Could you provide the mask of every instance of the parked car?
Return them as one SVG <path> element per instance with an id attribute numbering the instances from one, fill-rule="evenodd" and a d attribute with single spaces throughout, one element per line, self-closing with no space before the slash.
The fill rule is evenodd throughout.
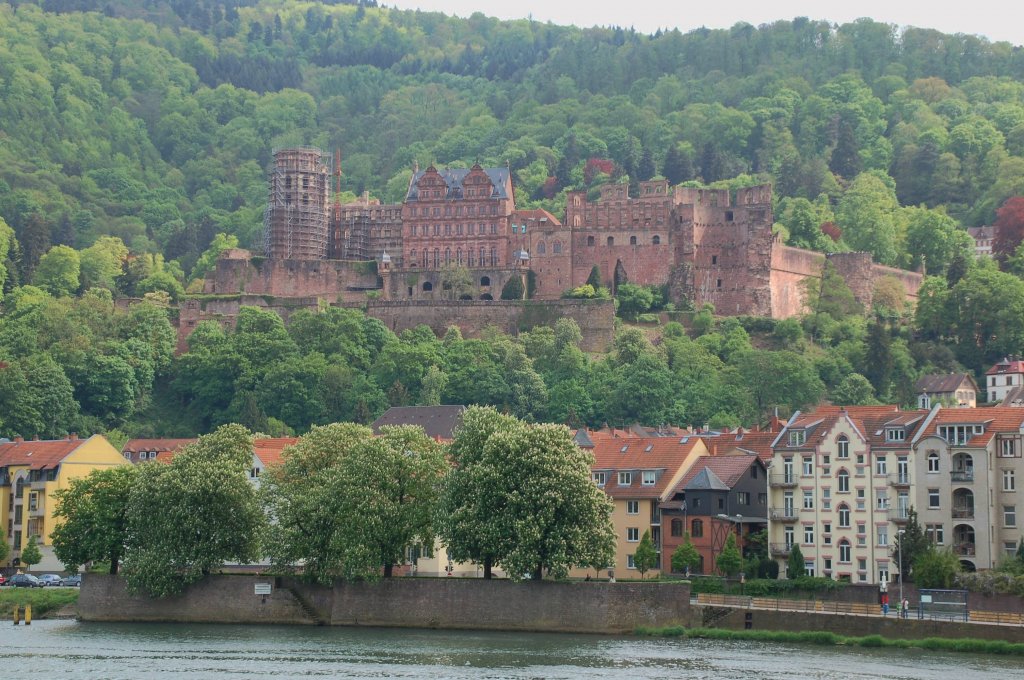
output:
<path id="1" fill-rule="evenodd" d="M 82 578 L 81 574 L 75 574 L 64 579 L 63 586 L 76 587 L 80 587 L 81 585 Z"/>
<path id="2" fill-rule="evenodd" d="M 39 581 L 45 586 L 64 586 L 63 579 L 59 575 L 55 574 L 45 574 L 39 577 Z"/>
<path id="3" fill-rule="evenodd" d="M 10 585 L 17 587 L 33 587 L 42 588 L 45 586 L 39 579 L 32 575 L 26 574 L 17 574 L 10 578 Z"/>
<path id="4" fill-rule="evenodd" d="M 6 584 L 6 579 L 3 574 L 0 574 L 0 586 L 2 586 Z"/>

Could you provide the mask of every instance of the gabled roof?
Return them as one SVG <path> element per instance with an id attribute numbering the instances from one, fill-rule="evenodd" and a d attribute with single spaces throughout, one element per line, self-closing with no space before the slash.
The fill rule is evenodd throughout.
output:
<path id="1" fill-rule="evenodd" d="M 463 405 L 444 405 L 442 406 L 425 406 L 391 407 L 381 416 L 371 424 L 374 434 L 380 434 L 380 428 L 389 425 L 417 425 L 423 428 L 427 436 L 437 440 L 448 441 L 454 439 L 454 432 L 461 421 L 462 413 L 467 409 Z"/>
<path id="2" fill-rule="evenodd" d="M 681 468 L 688 463 L 696 448 L 706 449 L 700 437 L 692 436 L 678 438 L 656 438 L 606 439 L 596 440 L 593 452 L 595 460 L 591 470 L 610 472 L 603 490 L 614 498 L 645 498 L 662 497 Z M 618 486 L 615 472 L 635 472 L 630 486 Z M 643 486 L 640 472 L 645 470 L 658 472 L 654 485 Z"/>
<path id="3" fill-rule="evenodd" d="M 1016 358 L 1004 358 L 1002 361 L 992 366 L 986 373 L 986 375 L 1013 374 L 1024 373 L 1024 361 Z"/>
<path id="4" fill-rule="evenodd" d="M 1024 406 L 1024 385 L 1019 385 L 1010 389 L 1000 403 L 1001 406 L 1008 406 L 1019 407 Z"/>
<path id="5" fill-rule="evenodd" d="M 414 173 L 406 199 L 408 201 L 418 200 L 418 182 L 427 174 L 433 171 L 437 172 L 447 185 L 446 199 L 463 199 L 463 183 L 465 179 L 474 168 L 462 168 L 437 170 L 431 167 L 426 170 Z M 496 199 L 502 199 L 509 198 L 510 178 L 508 168 L 481 168 L 487 175 L 492 185 L 492 194 L 487 198 Z"/>
<path id="6" fill-rule="evenodd" d="M 733 488 L 754 464 L 759 461 L 759 457 L 755 455 L 738 454 L 734 455 L 712 456 L 702 458 L 695 463 L 681 481 L 676 490 L 710 489 L 727 491 Z M 700 479 L 703 474 L 713 483 L 716 479 L 719 486 L 695 486 L 704 483 Z"/>
<path id="7" fill-rule="evenodd" d="M 807 449 L 819 445 L 840 418 L 847 418 L 857 432 L 864 440 L 878 442 L 874 434 L 878 429 L 878 425 L 900 418 L 907 414 L 916 414 L 908 420 L 918 422 L 918 417 L 923 418 L 928 412 L 923 410 L 906 412 L 901 412 L 897 405 L 851 406 L 823 405 L 816 408 L 813 412 L 805 414 L 795 414 L 774 443 L 775 448 Z M 795 430 L 804 430 L 806 434 L 805 443 L 801 445 L 789 446 L 788 433 Z M 913 433 L 908 430 L 906 438 L 908 443 Z"/>
<path id="8" fill-rule="evenodd" d="M 263 464 L 265 468 L 272 467 L 281 464 L 283 450 L 287 447 L 295 444 L 299 438 L 289 437 L 284 438 L 264 438 L 254 440 L 253 444 L 254 454 Z"/>
<path id="9" fill-rule="evenodd" d="M 64 459 L 88 440 L 76 439 L 17 441 L 0 443 L 0 467 L 13 466 L 26 466 L 33 470 L 50 469 L 57 467 Z"/>
<path id="10" fill-rule="evenodd" d="M 745 432 L 722 433 L 716 437 L 709 437 L 707 443 L 716 455 L 725 454 L 736 451 L 757 455 L 764 463 L 772 458 L 772 443 L 779 433 L 766 431 L 749 431 Z"/>
<path id="11" fill-rule="evenodd" d="M 975 240 L 986 240 L 995 238 L 995 226 L 982 226 L 980 227 L 971 227 L 967 229 L 968 234 Z"/>
<path id="12" fill-rule="evenodd" d="M 549 212 L 543 209 L 516 209 L 511 216 L 511 220 L 516 223 L 520 223 L 527 221 L 543 222 L 550 226 L 556 227 L 561 226 L 561 222 L 553 215 Z"/>
<path id="13" fill-rule="evenodd" d="M 129 452 L 134 453 L 144 451 L 155 452 L 159 453 L 176 451 L 186 445 L 198 441 L 194 438 L 160 438 L 144 439 L 134 439 L 128 440 L 122 448 L 122 453 Z"/>
<path id="14" fill-rule="evenodd" d="M 729 491 L 730 487 L 724 483 L 714 472 L 706 467 L 704 467 L 682 487 L 686 490 L 706 490 Z"/>
<path id="15" fill-rule="evenodd" d="M 972 376 L 966 373 L 955 373 L 951 374 L 935 374 L 923 376 L 915 382 L 915 391 L 918 393 L 939 394 L 946 393 L 952 393 L 964 386 L 967 381 L 967 386 L 977 392 L 978 387 Z"/>
<path id="16" fill-rule="evenodd" d="M 996 434 L 1004 434 L 1019 433 L 1024 425 L 1024 412 L 1019 408 L 998 406 L 985 408 L 954 408 L 946 409 L 938 408 L 934 418 L 928 423 L 927 430 L 924 435 L 937 435 L 937 428 L 944 425 L 980 425 L 984 426 L 984 433 L 973 435 L 964 446 L 971 447 L 979 447 L 987 445 Z"/>

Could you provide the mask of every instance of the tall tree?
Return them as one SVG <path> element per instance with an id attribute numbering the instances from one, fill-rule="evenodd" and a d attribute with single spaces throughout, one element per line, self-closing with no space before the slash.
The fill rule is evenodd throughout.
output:
<path id="1" fill-rule="evenodd" d="M 993 244 L 993 254 L 999 262 L 1004 262 L 1016 252 L 1017 248 L 1024 240 L 1024 196 L 1013 196 L 1005 201 L 996 213 L 995 228 L 995 236 Z"/>
<path id="2" fill-rule="evenodd" d="M 42 555 L 37 543 L 37 539 L 35 535 L 31 535 L 25 548 L 21 551 L 20 558 L 20 562 L 30 570 L 34 565 L 39 564 L 42 560 Z"/>
<path id="3" fill-rule="evenodd" d="M 130 496 L 137 477 L 138 468 L 132 465 L 124 465 L 113 468 L 97 470 L 84 477 L 71 480 L 69 488 L 56 491 L 54 517 L 59 521 L 51 536 L 54 552 L 68 571 L 73 572 L 88 562 L 109 562 L 109 574 L 117 574 L 121 558 L 124 553 L 128 529 L 128 508 Z"/>
<path id="4" fill-rule="evenodd" d="M 634 554 L 634 566 L 643 579 L 647 571 L 656 566 L 657 558 L 657 553 L 650 534 L 650 530 L 646 530 L 641 538 Z"/>
<path id="5" fill-rule="evenodd" d="M 673 571 L 685 573 L 688 576 L 692 570 L 696 569 L 700 566 L 701 557 L 691 540 L 688 532 L 683 532 L 682 541 L 672 554 L 671 560 Z"/>
<path id="6" fill-rule="evenodd" d="M 721 551 L 716 558 L 716 564 L 717 568 L 722 575 L 728 577 L 733 577 L 740 572 L 743 562 L 742 557 L 737 546 L 735 534 L 730 531 L 727 536 L 725 543 Z"/>

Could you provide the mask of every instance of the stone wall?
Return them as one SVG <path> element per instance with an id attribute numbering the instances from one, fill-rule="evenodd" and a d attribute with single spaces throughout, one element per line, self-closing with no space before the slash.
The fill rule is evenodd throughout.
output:
<path id="1" fill-rule="evenodd" d="M 820 279 L 825 257 L 820 253 L 791 247 L 776 243 L 772 252 L 770 281 L 772 314 L 773 318 L 787 318 L 802 314 L 804 310 L 804 281 L 809 278 Z"/>
<path id="2" fill-rule="evenodd" d="M 120 577 L 89 573 L 83 581 L 78 603 L 79 617 L 85 621 L 124 621 L 295 624 L 324 623 L 329 625 L 622 634 L 631 632 L 638 626 L 663 626 L 690 621 L 689 585 L 591 582 L 563 583 L 513 583 L 508 580 L 399 578 L 372 583 L 338 583 L 332 588 L 308 585 L 290 580 L 256 576 L 211 576 L 175 597 L 156 600 L 128 593 Z M 255 595 L 255 583 L 273 584 L 270 596 Z"/>
<path id="3" fill-rule="evenodd" d="M 485 327 L 494 326 L 511 335 L 542 325 L 553 325 L 559 318 L 571 318 L 578 323 L 583 335 L 582 347 L 585 351 L 602 352 L 609 347 L 614 337 L 614 306 L 611 301 L 581 300 L 558 300 L 554 301 L 370 301 L 367 305 L 367 314 L 384 322 L 395 333 L 421 325 L 427 325 L 439 335 L 444 333 L 449 326 L 458 326 L 467 337 L 477 337 Z"/>
<path id="4" fill-rule="evenodd" d="M 217 260 L 215 270 L 207 276 L 203 293 L 215 295 L 247 294 L 252 295 L 271 295 L 279 297 L 303 297 L 320 296 L 331 300 L 356 301 L 364 298 L 366 290 L 378 289 L 380 285 L 378 280 L 375 262 L 353 262 L 337 260 L 273 260 L 250 256 L 247 251 L 235 250 L 227 257 L 223 256 Z"/>

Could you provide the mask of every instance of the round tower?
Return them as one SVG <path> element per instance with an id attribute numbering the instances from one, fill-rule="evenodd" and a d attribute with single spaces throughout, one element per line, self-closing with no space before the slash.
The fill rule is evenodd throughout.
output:
<path id="1" fill-rule="evenodd" d="M 264 228 L 265 255 L 271 259 L 312 260 L 326 259 L 328 253 L 329 223 L 329 169 L 324 160 L 324 152 L 316 148 L 303 147 L 274 150 L 274 167 L 269 176 L 269 201 L 265 211 Z"/>

